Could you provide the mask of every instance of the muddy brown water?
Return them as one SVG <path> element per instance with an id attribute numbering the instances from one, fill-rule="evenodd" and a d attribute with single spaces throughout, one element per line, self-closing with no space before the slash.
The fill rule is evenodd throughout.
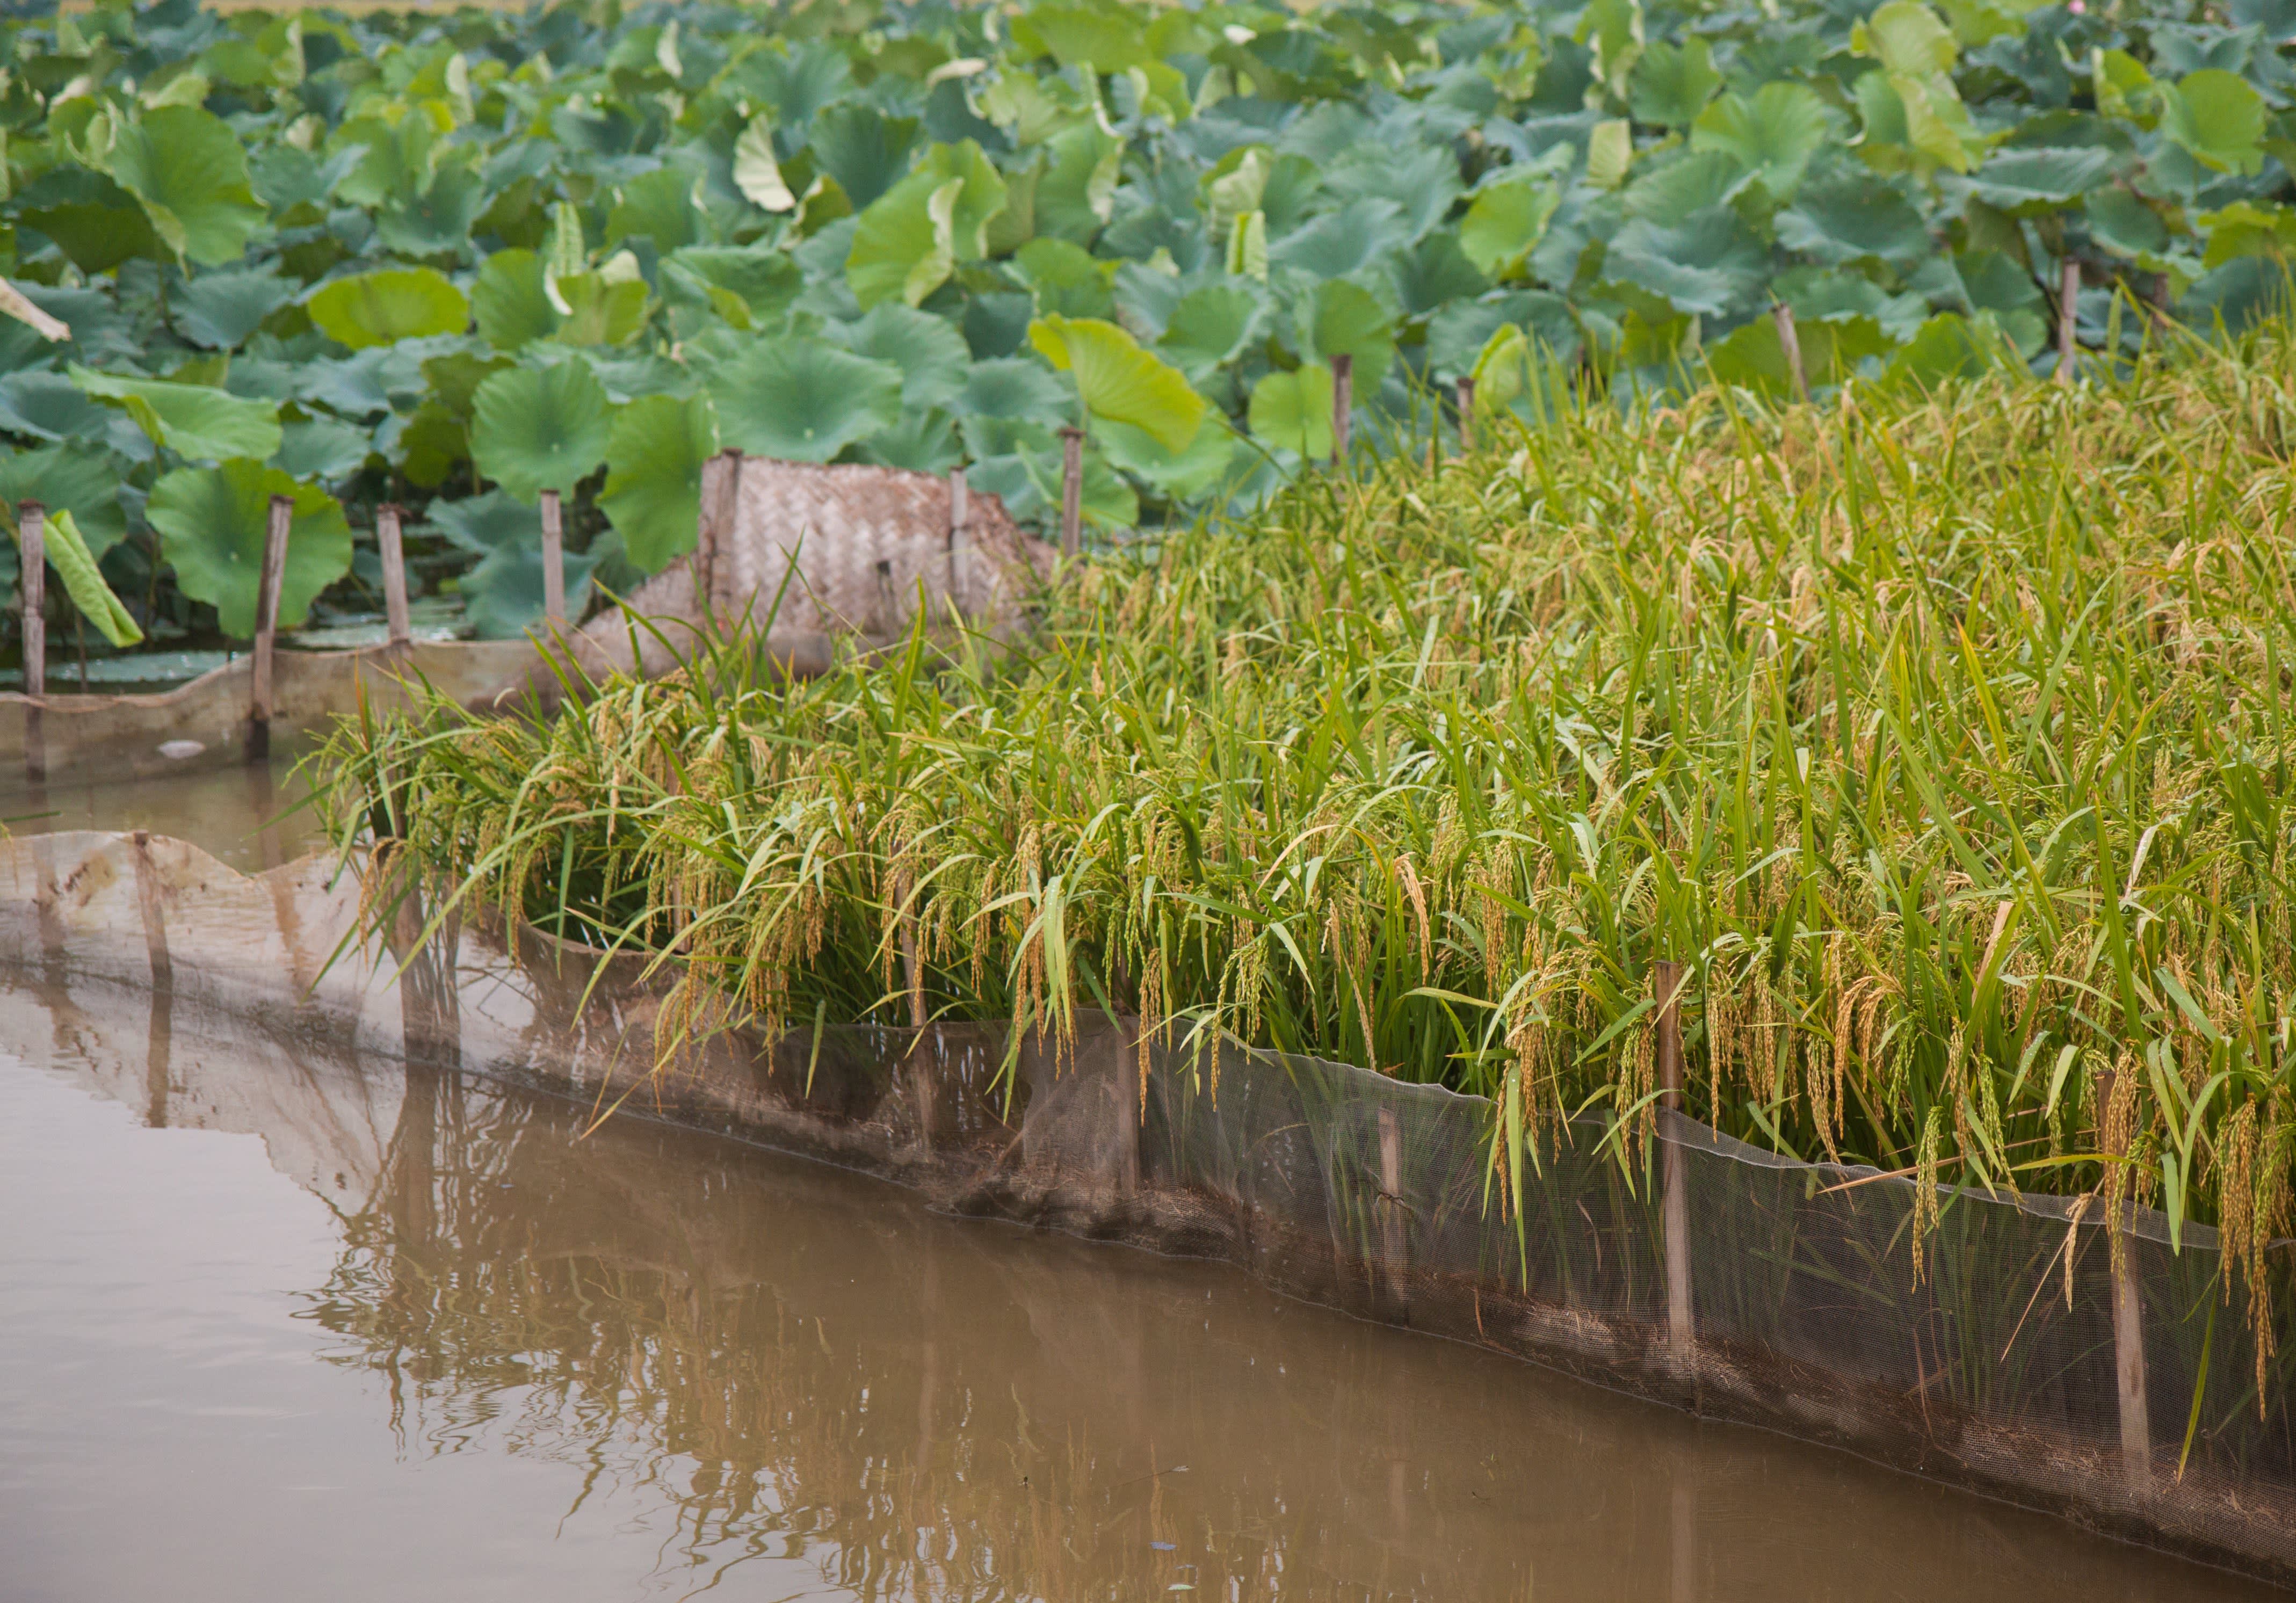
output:
<path id="1" fill-rule="evenodd" d="M 308 746 L 283 740 L 268 765 L 198 768 L 130 781 L 94 783 L 58 776 L 31 786 L 18 773 L 0 779 L 0 828 L 19 834 L 89 830 L 112 831 L 146 830 L 193 842 L 234 868 L 248 874 L 279 866 L 323 844 L 316 814 L 299 805 L 308 793 L 295 768 Z"/>
<path id="2" fill-rule="evenodd" d="M 584 1108 L 475 1078 L 365 1062 L 323 1039 L 241 1024 L 184 1001 L 0 962 L 0 1596 L 14 1602 L 138 1599 L 2226 1599 L 2284 1595 L 1767 1433 L 1702 1422 L 1496 1356 L 1286 1301 L 1232 1270 L 932 1215 L 886 1184 L 624 1116 L 583 1139 Z"/>

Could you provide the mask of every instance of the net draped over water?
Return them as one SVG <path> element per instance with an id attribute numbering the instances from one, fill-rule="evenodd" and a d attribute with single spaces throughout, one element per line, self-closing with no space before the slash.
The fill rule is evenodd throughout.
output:
<path id="1" fill-rule="evenodd" d="M 28 960 L 195 991 L 283 1026 L 321 1030 L 370 1051 L 573 1093 L 616 1116 L 665 1117 L 886 1175 L 952 1209 L 1238 1263 L 1271 1286 L 1361 1315 L 1515 1354 L 1717 1416 L 1769 1425 L 2144 1541 L 2285 1580 L 2296 1577 L 2296 1445 L 2286 1401 L 2287 1340 L 2259 1357 L 2242 1290 L 2227 1301 L 2216 1231 L 2134 1209 L 2114 1251 L 2101 1214 L 2059 1199 L 1945 1190 L 1923 1228 L 1924 1190 L 1911 1179 L 1768 1155 L 1669 1112 L 1638 1141 L 1591 1120 L 1549 1128 L 1524 1154 L 1518 1192 L 1493 1165 L 1489 1103 L 1335 1063 L 1221 1043 L 1218 1054 L 1139 1038 L 1128 1021 L 1084 1015 L 1071 1038 L 1009 1037 L 1001 1025 L 824 1028 L 764 1042 L 668 1002 L 670 977 L 529 933 L 507 942 L 461 920 L 422 941 L 425 920 L 402 904 L 382 939 L 356 940 L 360 888 L 313 859 L 250 881 L 175 841 L 80 834 L 0 844 L 0 937 Z M 2267 1254 L 2275 1329 L 2289 1329 L 2289 1243 Z"/>

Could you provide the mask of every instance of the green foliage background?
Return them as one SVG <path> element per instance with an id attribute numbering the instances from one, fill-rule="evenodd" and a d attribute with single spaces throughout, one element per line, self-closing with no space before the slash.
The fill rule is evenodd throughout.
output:
<path id="1" fill-rule="evenodd" d="M 472 617 L 512 631 L 540 609 L 516 511 L 549 485 L 570 489 L 585 573 L 622 585 L 690 545 L 693 476 L 717 446 L 970 474 L 1028 519 L 1056 502 L 1057 428 L 1080 415 L 1075 372 L 1100 374 L 1088 511 L 1108 527 L 1255 506 L 1330 442 L 1330 359 L 1352 356 L 1367 444 L 1423 432 L 1454 378 L 1479 373 L 1486 403 L 1536 415 L 1565 381 L 1631 398 L 1675 394 L 1703 375 L 1776 394 L 1789 382 L 1769 306 L 1792 306 L 1818 388 L 1856 373 L 1920 382 L 1992 364 L 2050 364 L 2059 263 L 2081 264 L 2080 343 L 2116 359 L 2157 316 L 2243 328 L 2278 301 L 2290 243 L 2296 0 L 2241 0 L 2206 8 L 1951 0 L 1746 4 L 1259 6 L 609 4 L 439 14 L 215 13 L 168 0 L 2 24 L 0 270 L 73 332 L 65 345 L 0 323 L 0 477 L 71 506 L 108 578 L 145 621 L 198 622 L 146 504 L 184 502 L 195 475 L 258 462 L 339 502 L 430 503 L 433 580 L 463 575 Z M 246 532 L 209 520 L 201 572 L 219 571 Z"/>

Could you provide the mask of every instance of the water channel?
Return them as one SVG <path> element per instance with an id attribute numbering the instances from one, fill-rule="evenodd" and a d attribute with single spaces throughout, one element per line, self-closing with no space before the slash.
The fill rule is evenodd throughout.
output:
<path id="1" fill-rule="evenodd" d="M 328 1599 L 2228 1599 L 2278 1594 L 1818 1448 L 1631 1401 L 1519 1362 L 1283 1300 L 1233 1270 L 932 1215 L 890 1186 L 624 1116 L 583 1139 L 584 1108 L 479 1079 L 361 1060 L 324 1034 L 245 1025 L 189 1001 L 73 977 L 38 964 L 0 967 L 0 1589 L 9 1600 Z M 249 864 L 250 816 L 223 792 L 199 828 Z M 131 823 L 118 796 L 75 803 L 63 822 Z"/>

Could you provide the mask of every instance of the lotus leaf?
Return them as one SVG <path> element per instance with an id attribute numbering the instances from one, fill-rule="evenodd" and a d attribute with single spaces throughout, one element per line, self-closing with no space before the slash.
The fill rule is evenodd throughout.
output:
<path id="1" fill-rule="evenodd" d="M 120 405 L 157 445 L 187 459 L 217 461 L 235 457 L 267 458 L 278 449 L 282 436 L 275 403 L 242 398 L 207 386 L 102 374 L 76 364 L 69 370 L 72 380 L 90 397 Z"/>
<path id="2" fill-rule="evenodd" d="M 569 358 L 548 367 L 512 369 L 494 374 L 479 386 L 473 396 L 472 454 L 477 470 L 518 500 L 531 504 L 548 488 L 570 497 L 578 481 L 592 473 L 606 454 L 613 408 L 607 393 L 586 362 Z"/>
<path id="3" fill-rule="evenodd" d="M 1292 372 L 1270 372 L 1259 380 L 1251 391 L 1248 413 L 1251 433 L 1270 446 L 1313 461 L 1328 458 L 1334 449 L 1333 379 L 1330 369 L 1319 364 L 1309 364 Z"/>
<path id="4" fill-rule="evenodd" d="M 1129 334 L 1113 324 L 1095 319 L 1062 317 L 1057 315 L 1033 322 L 1029 331 L 1032 344 L 1056 369 L 1073 374 L 1084 408 L 1091 416 L 1138 426 L 1171 451 L 1182 451 L 1195 436 L 1208 405 L 1179 372 L 1138 346 Z"/>
<path id="5" fill-rule="evenodd" d="M 656 394 L 636 398 L 615 414 L 607 448 L 608 475 L 598 503 L 622 538 L 627 558 L 644 573 L 657 573 L 674 558 L 695 548 L 701 464 L 718 449 L 715 408 L 707 395 L 686 399 Z"/>
<path id="6" fill-rule="evenodd" d="M 161 552 L 184 595 L 215 606 L 222 632 L 241 640 L 252 636 L 272 495 L 289 495 L 294 505 L 281 584 L 278 620 L 283 628 L 301 624 L 314 598 L 349 568 L 353 545 L 350 529 L 340 505 L 322 490 L 298 484 L 284 471 L 241 457 L 213 467 L 179 469 L 160 478 L 152 492 L 146 515 L 161 537 Z"/>
<path id="7" fill-rule="evenodd" d="M 56 569 L 74 606 L 114 648 L 125 648 L 143 641 L 143 631 L 102 577 L 95 557 L 78 528 L 70 508 L 54 508 L 45 528 L 44 552 L 48 564 Z"/>
<path id="8" fill-rule="evenodd" d="M 1693 150 L 1726 152 L 1751 170 L 1771 195 L 1783 201 L 1794 194 L 1812 158 L 1824 143 L 1829 130 L 1826 106 L 1817 94 L 1803 84 L 1774 81 L 1764 85 L 1750 97 L 1726 94 L 1701 112 L 1693 126 L 1690 141 Z"/>
<path id="9" fill-rule="evenodd" d="M 156 235 L 176 255 L 209 266 L 238 261 L 268 215 L 250 189 L 243 148 L 239 136 L 219 118 L 194 106 L 168 105 L 147 111 L 140 120 L 115 121 L 109 162 L 111 176 L 141 201 Z"/>
<path id="10" fill-rule="evenodd" d="M 337 342 L 356 350 L 414 339 L 462 332 L 471 321 L 471 304 L 448 279 L 432 268 L 416 267 L 380 270 L 331 281 L 310 296 L 305 307 L 314 324 Z"/>
<path id="11" fill-rule="evenodd" d="M 2212 171 L 2252 174 L 2259 171 L 2264 155 L 2259 143 L 2266 128 L 2267 110 L 2259 92 L 2232 72 L 2210 67 L 2185 76 L 2162 97 L 2161 133 Z"/>
<path id="12" fill-rule="evenodd" d="M 279 276 L 275 263 L 259 268 L 226 270 L 199 274 L 177 293 L 171 308 L 177 329 L 194 343 L 211 349 L 232 350 L 242 345 L 270 315 L 295 299 L 297 285 Z"/>
<path id="13" fill-rule="evenodd" d="M 498 350 L 516 350 L 531 342 L 554 334 L 562 319 L 559 309 L 551 302 L 543 259 L 530 249 L 512 249 L 492 253 L 481 269 L 470 299 L 480 335 Z"/>
<path id="14" fill-rule="evenodd" d="M 127 522 L 119 500 L 120 475 L 109 452 L 85 443 L 74 442 L 0 457 L 0 512 L 12 520 L 14 509 L 24 500 L 36 500 L 53 511 L 70 511 L 91 554 L 99 559 L 126 535 Z"/>
<path id="15" fill-rule="evenodd" d="M 539 512 L 498 490 L 455 503 L 434 504 L 430 516 L 455 544 L 480 555 L 482 560 L 458 582 L 469 626 L 481 638 L 516 638 L 541 626 L 545 602 Z M 562 552 L 562 570 L 568 611 L 578 617 L 586 604 L 594 569 L 599 559 L 596 552 Z"/>
<path id="16" fill-rule="evenodd" d="M 819 339 L 798 338 L 756 344 L 711 374 L 708 387 L 717 406 L 721 437 L 727 446 L 754 454 L 802 462 L 829 462 L 845 448 L 892 425 L 901 415 L 901 373 L 890 364 L 863 357 Z"/>

